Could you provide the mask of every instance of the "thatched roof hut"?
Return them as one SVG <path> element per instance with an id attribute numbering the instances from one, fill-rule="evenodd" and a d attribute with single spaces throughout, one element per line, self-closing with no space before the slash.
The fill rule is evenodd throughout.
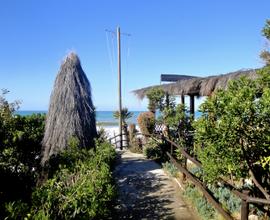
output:
<path id="1" fill-rule="evenodd" d="M 189 79 L 183 79 L 178 81 L 174 83 L 171 83 L 153 86 L 147 87 L 140 89 L 132 91 L 139 99 L 143 99 L 146 95 L 148 90 L 152 88 L 158 87 L 162 88 L 166 92 L 172 95 L 179 96 L 189 95 L 190 96 L 209 96 L 215 91 L 219 89 L 226 89 L 229 81 L 233 79 L 241 78 L 239 77 L 244 76 L 253 79 L 257 78 L 256 70 L 252 69 L 248 70 L 242 70 L 221 75 L 205 77 L 197 77 Z"/>
<path id="2" fill-rule="evenodd" d="M 94 144 L 93 140 L 97 133 L 96 129 L 95 112 L 91 96 L 91 89 L 90 84 L 81 66 L 78 56 L 74 53 L 70 53 L 63 61 L 55 81 L 53 90 L 50 99 L 49 109 L 46 120 L 45 131 L 44 137 L 42 143 L 43 146 L 42 159 L 43 166 L 47 160 L 53 155 L 67 148 L 68 142 L 71 137 L 76 137 L 79 141 L 80 147 L 90 147 Z"/>

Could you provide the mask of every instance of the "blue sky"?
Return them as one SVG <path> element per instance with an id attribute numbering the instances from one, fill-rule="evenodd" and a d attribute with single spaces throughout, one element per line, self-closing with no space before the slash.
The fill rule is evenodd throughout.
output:
<path id="1" fill-rule="evenodd" d="M 219 74 L 246 68 L 255 68 L 263 65 L 259 57 L 259 53 L 265 46 L 265 40 L 261 35 L 261 29 L 269 18 L 270 0 L 264 0 L 257 1 L 251 0 L 163 0 L 116 0 L 112 1 L 98 0 L 94 1 L 80 0 L 46 0 L 0 0 L 0 88 L 6 88 L 12 92 L 8 96 L 9 100 L 19 99 L 23 101 L 21 106 L 21 110 L 47 110 L 52 87 L 63 57 L 71 50 L 77 52 L 81 60 L 82 66 L 88 77 L 92 86 L 93 100 L 98 110 L 115 110 L 118 104 L 117 95 L 117 82 L 116 63 L 114 58 L 114 73 L 111 67 L 108 46 L 116 52 L 116 39 L 108 33 L 108 43 L 105 29 L 115 30 L 119 24 L 123 32 L 131 33 L 131 37 L 122 36 L 122 43 L 123 105 L 132 110 L 146 109 L 146 102 L 140 102 L 131 94 L 132 90 L 159 83 L 160 73 L 175 73 L 202 76 Z"/>

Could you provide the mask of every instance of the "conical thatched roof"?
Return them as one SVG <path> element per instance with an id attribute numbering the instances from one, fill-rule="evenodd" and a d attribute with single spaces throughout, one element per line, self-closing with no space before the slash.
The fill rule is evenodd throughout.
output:
<path id="1" fill-rule="evenodd" d="M 151 88 L 160 87 L 166 92 L 172 95 L 184 95 L 205 96 L 209 96 L 215 91 L 219 89 L 226 89 L 230 80 L 240 78 L 241 76 L 245 76 L 249 78 L 254 79 L 258 77 L 255 69 L 251 69 L 249 70 L 242 70 L 221 75 L 205 77 L 200 77 L 189 79 L 181 80 L 174 83 L 171 83 L 153 86 L 147 87 L 140 89 L 132 91 L 139 99 L 143 99 Z"/>
<path id="2" fill-rule="evenodd" d="M 80 147 L 93 147 L 93 139 L 97 134 L 96 129 L 95 112 L 91 96 L 91 89 L 90 84 L 81 66 L 78 56 L 74 53 L 70 53 L 65 59 L 62 64 L 55 81 L 53 90 L 50 99 L 50 105 L 46 120 L 45 131 L 44 137 L 42 143 L 43 147 L 42 158 L 42 165 L 53 155 L 66 148 L 71 137 L 77 137 L 80 143 Z"/>

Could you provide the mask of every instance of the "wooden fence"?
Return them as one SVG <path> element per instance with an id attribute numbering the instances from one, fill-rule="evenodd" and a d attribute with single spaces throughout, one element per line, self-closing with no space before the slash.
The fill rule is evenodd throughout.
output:
<path id="1" fill-rule="evenodd" d="M 167 155 L 171 163 L 173 163 L 178 170 L 183 174 L 183 178 L 186 178 L 194 184 L 203 194 L 208 201 L 225 219 L 232 220 L 234 219 L 228 211 L 224 209 L 221 203 L 215 198 L 213 194 L 201 180 L 188 170 L 187 165 L 187 160 L 191 161 L 195 165 L 200 168 L 202 168 L 202 163 L 192 156 L 180 146 L 168 138 L 161 134 L 162 128 L 160 127 L 156 127 L 155 134 L 150 136 L 160 141 L 161 140 L 167 146 L 164 150 L 164 154 Z M 226 187 L 234 194 L 241 199 L 241 220 L 248 220 L 249 210 L 249 204 L 257 204 L 270 206 L 270 200 L 266 199 L 249 196 L 248 191 L 240 191 L 234 186 L 225 180 L 223 179 L 218 179 L 217 182 L 222 183 Z M 182 165 L 174 156 L 174 152 L 176 148 L 186 160 Z M 116 138 L 120 136 L 119 134 L 109 138 L 110 143 L 114 144 L 117 148 L 117 144 L 121 141 Z M 123 143 L 125 141 L 127 146 L 129 143 L 128 137 L 126 139 L 122 139 Z M 138 133 L 136 135 L 142 135 L 144 134 Z M 146 136 L 150 135 L 143 135 Z"/>
<path id="2" fill-rule="evenodd" d="M 117 149 L 117 144 L 121 142 L 122 140 L 122 146 L 128 146 L 129 144 L 129 140 L 127 135 L 126 134 L 122 134 L 122 139 L 118 138 L 119 136 L 120 138 L 120 134 L 116 134 L 118 135 L 114 135 L 113 137 L 108 138 L 109 142 L 115 146 Z M 125 136 L 126 138 L 126 139 L 124 138 Z"/>
<path id="3" fill-rule="evenodd" d="M 183 164 L 179 163 L 177 159 L 172 155 L 176 147 L 184 158 L 189 160 L 195 165 L 200 168 L 202 168 L 202 164 L 195 158 L 193 157 L 181 147 L 174 142 L 167 138 L 162 135 L 156 134 L 154 137 L 165 142 L 169 146 L 165 149 L 165 153 L 169 159 L 182 174 L 183 172 L 183 178 L 187 178 L 189 180 L 202 192 L 205 197 L 213 206 L 225 219 L 232 220 L 234 219 L 227 210 L 226 211 L 223 207 L 204 183 L 192 173 L 190 172 L 186 166 L 187 163 L 185 161 Z M 216 181 L 223 184 L 226 187 L 234 194 L 241 199 L 241 220 L 248 220 L 249 210 L 249 204 L 270 205 L 270 200 L 262 198 L 253 197 L 248 195 L 248 191 L 240 191 L 234 186 L 223 179 L 220 179 Z"/>

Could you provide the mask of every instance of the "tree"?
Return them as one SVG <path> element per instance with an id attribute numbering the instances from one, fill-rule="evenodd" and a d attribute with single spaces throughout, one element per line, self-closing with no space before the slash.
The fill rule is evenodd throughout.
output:
<path id="1" fill-rule="evenodd" d="M 165 91 L 160 88 L 153 88 L 149 90 L 146 95 L 148 99 L 149 103 L 148 104 L 148 110 L 154 113 L 155 115 L 156 110 L 162 108 L 163 103 L 165 96 Z"/>
<path id="2" fill-rule="evenodd" d="M 128 108 L 124 107 L 123 109 L 122 107 L 121 113 L 123 125 L 122 123 L 122 129 L 124 130 L 124 134 L 127 135 L 128 133 L 128 127 L 127 120 L 133 117 L 133 113 L 128 111 Z M 113 116 L 115 119 L 119 119 L 120 116 L 119 111 L 115 111 L 113 114 Z"/>
<path id="3" fill-rule="evenodd" d="M 270 122 L 269 118 L 270 112 L 270 68 L 266 67 L 258 73 L 262 76 L 255 81 L 250 79 L 242 78 L 236 81 L 232 81 L 229 85 L 227 91 L 219 91 L 210 97 L 201 105 L 200 110 L 202 113 L 202 117 L 194 123 L 195 131 L 195 141 L 199 159 L 202 163 L 203 169 L 206 176 L 206 180 L 211 181 L 221 178 L 228 178 L 232 181 L 251 178 L 253 182 L 264 196 L 269 199 L 269 192 L 270 174 L 263 169 L 261 160 L 270 156 Z"/>
<path id="4" fill-rule="evenodd" d="M 268 20 L 267 19 L 266 24 L 262 31 L 263 37 L 264 35 L 269 42 L 270 42 L 270 20 Z M 269 50 L 263 50 L 261 53 L 260 57 L 265 61 L 266 65 L 270 65 L 270 54 Z"/>
<path id="5" fill-rule="evenodd" d="M 201 160 L 204 172 L 206 175 L 206 180 L 211 181 L 215 180 L 221 177 L 231 179 L 231 181 L 250 178 L 257 188 L 253 193 L 262 195 L 269 200 L 270 196 L 270 137 L 270 122 L 269 118 L 270 112 L 270 55 L 269 51 L 263 51 L 261 56 L 266 62 L 266 66 L 256 73 L 260 76 L 255 80 L 243 78 L 235 81 L 231 81 L 226 91 L 219 91 L 210 97 L 201 105 L 200 110 L 202 113 L 202 117 L 194 123 L 195 131 L 195 144 L 199 159 Z M 262 32 L 265 37 L 270 41 L 270 20 L 267 20 L 266 24 Z"/>
<path id="6" fill-rule="evenodd" d="M 191 149 L 193 145 L 193 134 L 192 136 L 193 131 L 192 124 L 191 126 L 192 118 L 188 115 L 186 114 L 186 110 L 184 105 L 182 104 L 178 104 L 180 105 L 171 105 L 167 107 L 164 108 L 161 115 L 161 119 L 165 125 L 169 128 L 168 132 L 171 139 L 172 139 L 176 142 L 182 147 L 186 150 L 190 152 Z"/>
<path id="7" fill-rule="evenodd" d="M 123 125 L 127 125 L 127 120 L 133 117 L 133 113 L 128 111 L 128 108 L 124 107 L 123 109 L 122 107 L 121 113 L 123 124 Z M 119 119 L 120 116 L 119 111 L 115 111 L 113 114 L 113 116 L 115 119 Z"/>
<path id="8" fill-rule="evenodd" d="M 128 109 L 129 108 L 126 107 L 122 108 L 121 113 L 123 125 L 123 127 L 127 127 L 127 120 L 133 117 L 133 113 L 128 111 Z M 113 114 L 113 116 L 115 119 L 119 119 L 120 116 L 119 111 L 115 111 Z"/>

